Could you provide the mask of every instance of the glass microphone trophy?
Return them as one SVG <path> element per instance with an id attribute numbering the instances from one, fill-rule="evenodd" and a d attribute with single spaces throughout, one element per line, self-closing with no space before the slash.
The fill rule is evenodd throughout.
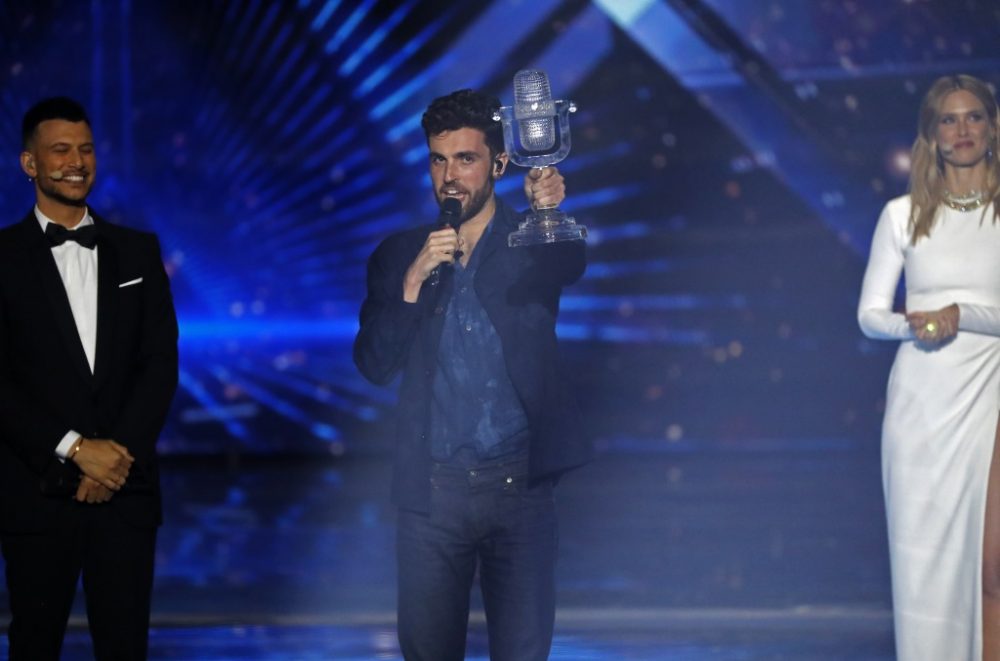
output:
<path id="1" fill-rule="evenodd" d="M 553 100 L 547 75 L 542 70 L 521 70 L 514 75 L 514 105 L 499 108 L 493 115 L 493 120 L 502 122 L 505 147 L 511 162 L 524 167 L 541 168 L 561 162 L 570 152 L 569 114 L 577 110 L 572 101 Z M 575 220 L 554 206 L 529 211 L 517 229 L 508 236 L 508 246 L 514 247 L 583 239 L 587 236 L 586 227 L 576 224 Z"/>

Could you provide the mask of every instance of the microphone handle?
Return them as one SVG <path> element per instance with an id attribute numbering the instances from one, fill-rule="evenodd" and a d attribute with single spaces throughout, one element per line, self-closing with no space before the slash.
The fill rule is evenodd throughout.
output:
<path id="1" fill-rule="evenodd" d="M 433 269 L 428 277 L 429 285 L 432 287 L 436 287 L 440 282 L 441 271 L 443 264 L 440 264 Z M 436 230 L 441 230 L 452 226 L 447 218 L 440 221 Z M 460 256 L 462 254 L 457 252 L 456 257 Z"/>

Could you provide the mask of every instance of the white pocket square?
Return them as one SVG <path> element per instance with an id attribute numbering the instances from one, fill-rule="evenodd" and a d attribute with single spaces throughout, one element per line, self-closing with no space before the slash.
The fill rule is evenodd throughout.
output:
<path id="1" fill-rule="evenodd" d="M 117 287 L 122 288 L 138 284 L 142 282 L 144 278 L 140 277 L 120 284 Z"/>

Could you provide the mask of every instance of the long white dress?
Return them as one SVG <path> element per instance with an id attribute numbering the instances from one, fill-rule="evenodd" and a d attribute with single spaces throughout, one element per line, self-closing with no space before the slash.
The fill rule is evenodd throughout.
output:
<path id="1" fill-rule="evenodd" d="M 876 227 L 858 309 L 859 325 L 869 338 L 901 340 L 889 378 L 882 441 L 882 473 L 887 512 L 897 655 L 900 661 L 980 661 L 982 645 L 981 569 L 986 490 L 1000 406 L 1000 225 L 993 222 L 993 207 L 963 213 L 943 206 L 929 236 L 911 245 L 908 221 L 911 200 L 906 196 L 888 202 Z M 903 314 L 891 311 L 900 274 L 905 272 L 907 311 L 932 311 L 957 303 L 960 309 L 959 334 L 950 344 L 929 350 L 916 343 Z"/>

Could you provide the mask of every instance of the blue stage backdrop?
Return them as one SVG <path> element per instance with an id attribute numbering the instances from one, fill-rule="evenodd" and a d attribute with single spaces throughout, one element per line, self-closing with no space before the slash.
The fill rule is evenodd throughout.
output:
<path id="1" fill-rule="evenodd" d="M 0 1 L 0 207 L 12 223 L 31 208 L 31 187 L 17 167 L 21 114 L 43 95 L 71 94 L 90 108 L 99 154 L 99 175 L 91 206 L 114 221 L 152 230 L 160 235 L 181 321 L 182 383 L 161 447 L 166 453 L 353 453 L 385 450 L 393 392 L 368 385 L 355 373 L 350 354 L 368 254 L 387 233 L 434 218 L 419 116 L 432 98 L 464 86 L 483 89 L 511 102 L 511 79 L 518 68 L 545 68 L 557 98 L 574 99 L 573 152 L 559 167 L 569 181 L 566 209 L 590 230 L 590 265 L 584 279 L 566 292 L 559 330 L 566 360 L 596 444 L 607 451 L 682 452 L 711 443 L 767 449 L 777 444 L 874 444 L 891 348 L 862 340 L 853 312 L 870 235 L 881 204 L 904 191 L 919 98 L 935 76 L 965 71 L 1000 83 L 1000 19 L 993 3 L 979 1 L 675 0 L 511 0 L 448 3 L 423 0 Z M 520 170 L 513 168 L 498 189 L 521 207 Z"/>

